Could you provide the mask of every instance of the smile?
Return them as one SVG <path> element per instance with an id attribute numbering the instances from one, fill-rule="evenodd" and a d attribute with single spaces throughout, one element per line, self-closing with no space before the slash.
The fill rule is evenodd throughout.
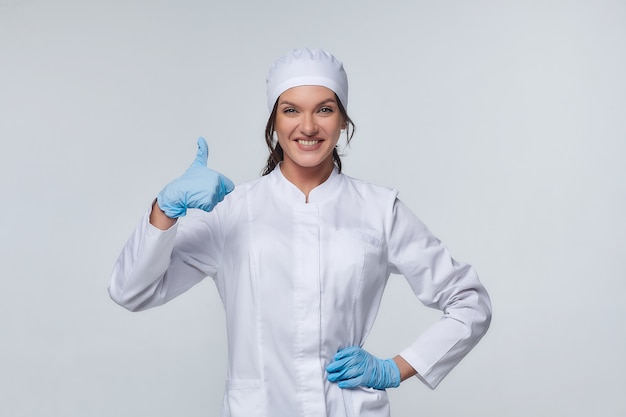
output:
<path id="1" fill-rule="evenodd" d="M 304 146 L 312 146 L 320 142 L 319 140 L 297 140 L 298 143 Z"/>

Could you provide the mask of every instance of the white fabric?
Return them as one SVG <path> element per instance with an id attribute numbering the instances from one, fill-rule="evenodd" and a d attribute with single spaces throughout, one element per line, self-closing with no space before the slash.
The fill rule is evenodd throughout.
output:
<path id="1" fill-rule="evenodd" d="M 109 290 L 114 301 L 131 310 L 141 310 L 162 304 L 182 293 L 207 276 L 213 277 L 226 311 L 229 354 L 226 389 L 222 415 L 232 417 L 278 416 L 339 417 L 379 417 L 390 416 L 386 391 L 362 388 L 343 390 L 328 382 L 325 367 L 340 348 L 363 344 L 374 322 L 384 288 L 391 272 L 404 275 L 421 303 L 444 311 L 443 317 L 400 354 L 418 371 L 422 381 L 433 389 L 478 341 L 488 328 L 491 304 L 472 267 L 453 261 L 447 250 L 397 198 L 397 192 L 360 181 L 334 171 L 327 181 L 310 192 L 308 205 L 303 194 L 277 168 L 269 175 L 239 186 L 210 213 L 192 210 L 168 231 L 161 231 L 149 225 L 147 214 L 123 250 L 115 266 Z M 389 357 L 390 352 L 372 352 L 376 356 Z M 409 318 L 397 328 L 406 331 Z"/>
<path id="2" fill-rule="evenodd" d="M 268 109 L 272 110 L 278 97 L 289 88 L 306 85 L 324 86 L 336 93 L 344 108 L 348 109 L 348 80 L 342 64 L 332 54 L 320 49 L 304 49 L 294 49 L 288 54 L 278 59 L 271 67 L 266 81 L 267 91 Z"/>

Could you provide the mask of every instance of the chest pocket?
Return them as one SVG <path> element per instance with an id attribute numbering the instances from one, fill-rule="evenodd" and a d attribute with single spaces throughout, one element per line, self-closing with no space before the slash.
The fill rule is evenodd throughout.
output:
<path id="1" fill-rule="evenodd" d="M 321 250 L 322 258 L 320 262 L 322 270 L 322 287 L 325 296 L 333 299 L 332 304 L 338 307 L 343 308 L 353 305 L 357 297 L 378 287 L 384 279 L 386 268 L 386 261 L 383 255 L 383 244 L 382 239 L 376 231 L 364 231 L 351 229 L 334 231 L 321 241 Z"/>

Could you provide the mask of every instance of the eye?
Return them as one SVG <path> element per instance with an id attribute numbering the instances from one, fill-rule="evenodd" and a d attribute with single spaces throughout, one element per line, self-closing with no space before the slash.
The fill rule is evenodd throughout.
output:
<path id="1" fill-rule="evenodd" d="M 290 107 L 283 109 L 283 113 L 287 114 L 291 114 L 296 112 L 297 111 L 293 108 Z"/>
<path id="2" fill-rule="evenodd" d="M 331 107 L 327 106 L 320 108 L 319 112 L 322 113 L 333 113 L 334 111 L 335 110 Z"/>

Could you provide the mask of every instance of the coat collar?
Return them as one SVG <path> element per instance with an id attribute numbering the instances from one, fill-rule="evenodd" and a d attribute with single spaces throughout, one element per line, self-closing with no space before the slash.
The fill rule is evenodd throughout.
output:
<path id="1" fill-rule="evenodd" d="M 338 192 L 343 180 L 343 176 L 335 166 L 329 177 L 321 184 L 313 189 L 309 194 L 309 204 L 319 205 L 333 198 Z M 280 197 L 285 199 L 292 203 L 301 204 L 305 204 L 305 194 L 299 189 L 284 176 L 280 168 L 280 162 L 268 176 L 272 183 L 279 192 Z"/>

